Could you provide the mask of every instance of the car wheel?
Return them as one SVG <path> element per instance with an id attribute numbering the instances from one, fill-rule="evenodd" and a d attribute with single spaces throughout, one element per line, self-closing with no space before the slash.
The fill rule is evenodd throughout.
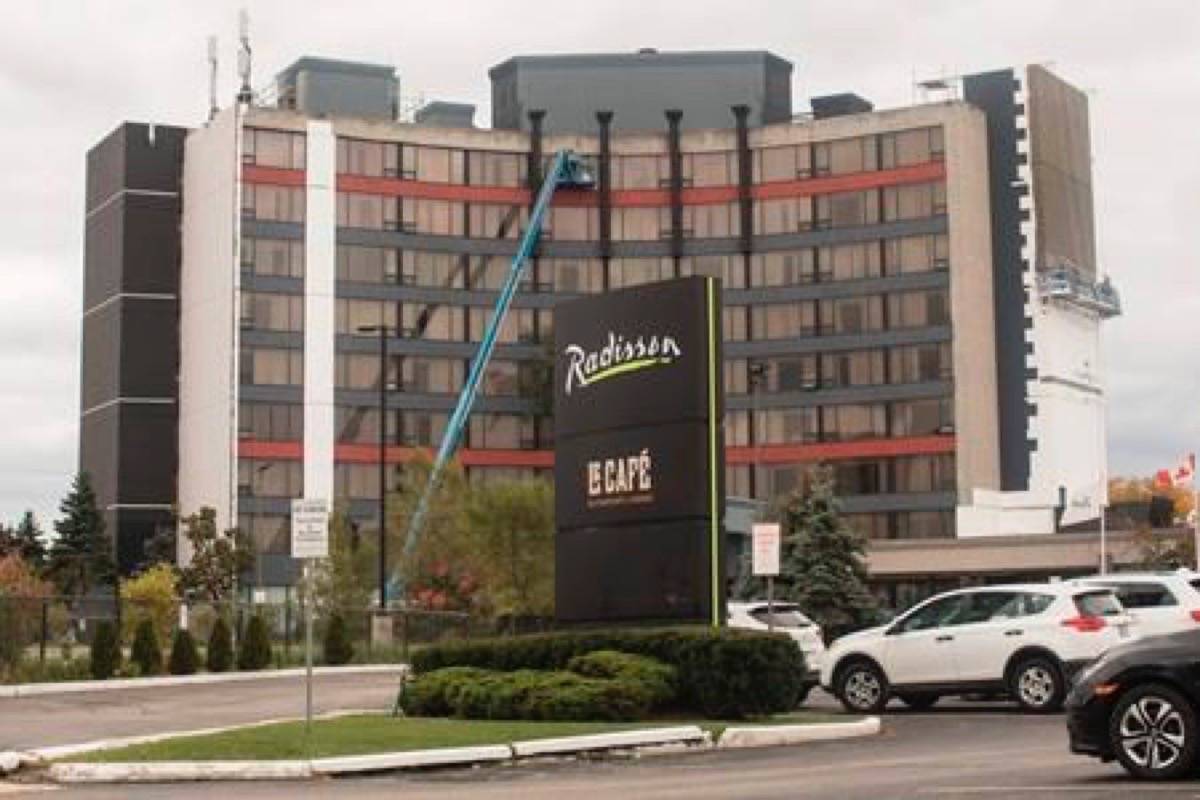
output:
<path id="1" fill-rule="evenodd" d="M 1109 735 L 1113 751 L 1124 768 L 1135 777 L 1154 780 L 1171 780 L 1185 777 L 1192 771 L 1197 753 L 1197 714 L 1185 697 L 1170 687 L 1159 684 L 1149 684 L 1129 690 L 1115 705 L 1109 720 Z"/>
<path id="2" fill-rule="evenodd" d="M 836 685 L 837 695 L 845 708 L 849 711 L 860 713 L 874 713 L 883 709 L 889 698 L 886 678 L 877 666 L 867 661 L 856 661 L 841 669 Z"/>
<path id="3" fill-rule="evenodd" d="M 1047 713 L 1059 710 L 1065 698 L 1066 686 L 1062 673 L 1057 664 L 1045 657 L 1035 657 L 1022 661 L 1012 672 L 1010 682 L 1010 692 L 1024 710 L 1036 713 Z"/>
<path id="4" fill-rule="evenodd" d="M 915 710 L 926 710 L 932 708 L 940 699 L 939 695 L 931 693 L 902 693 L 897 696 L 908 707 Z"/>

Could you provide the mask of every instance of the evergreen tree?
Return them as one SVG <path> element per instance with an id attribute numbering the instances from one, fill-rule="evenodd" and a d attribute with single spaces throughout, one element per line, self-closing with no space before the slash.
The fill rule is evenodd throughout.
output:
<path id="1" fill-rule="evenodd" d="M 112 584 L 117 579 L 111 541 L 106 534 L 104 521 L 97 507 L 95 496 L 88 473 L 79 473 L 74 479 L 71 490 L 60 504 L 61 519 L 54 524 L 58 535 L 50 549 L 48 571 L 61 593 L 67 595 L 86 595 L 94 586 Z"/>
<path id="2" fill-rule="evenodd" d="M 223 617 L 218 616 L 212 628 L 207 648 L 206 666 L 209 672 L 218 673 L 229 671 L 233 664 L 233 658 L 231 634 L 229 627 Z"/>
<path id="3" fill-rule="evenodd" d="M 26 563 L 39 572 L 44 566 L 46 552 L 42 532 L 32 511 L 27 510 L 16 527 L 12 532 L 12 537 L 18 552 Z"/>
<path id="4" fill-rule="evenodd" d="M 795 602 L 829 634 L 833 636 L 872 624 L 876 619 L 876 602 L 867 587 L 868 572 L 865 562 L 865 538 L 841 520 L 839 503 L 834 495 L 832 472 L 827 466 L 808 470 L 807 488 L 798 490 L 789 497 L 782 511 L 783 539 L 781 557 L 781 574 L 776 584 L 780 598 Z"/>
<path id="5" fill-rule="evenodd" d="M 142 676 L 156 675 L 162 672 L 162 653 L 155 625 L 151 619 L 145 617 L 138 624 L 131 652 L 131 659 L 138 668 L 138 674 Z"/>
<path id="6" fill-rule="evenodd" d="M 354 656 L 354 648 L 350 638 L 344 618 L 339 613 L 335 613 L 329 617 L 326 627 L 323 645 L 325 664 L 330 665 L 341 665 L 348 664 Z"/>
<path id="7" fill-rule="evenodd" d="M 197 671 L 198 657 L 195 641 L 188 630 L 180 629 L 175 632 L 169 660 L 169 672 L 173 675 L 191 675 Z"/>
<path id="8" fill-rule="evenodd" d="M 245 634 L 241 639 L 237 665 L 239 670 L 248 671 L 262 670 L 270 666 L 272 655 L 272 649 L 266 622 L 262 616 L 255 614 L 250 619 L 245 630 Z"/>
<path id="9" fill-rule="evenodd" d="M 17 545 L 15 537 L 15 529 L 10 528 L 2 523 L 0 523 L 0 558 L 4 558 L 12 553 L 17 551 Z"/>
<path id="10" fill-rule="evenodd" d="M 120 668 L 122 654 L 117 630 L 114 621 L 104 620 L 97 624 L 90 650 L 90 671 L 93 678 L 100 680 L 111 678 Z"/>

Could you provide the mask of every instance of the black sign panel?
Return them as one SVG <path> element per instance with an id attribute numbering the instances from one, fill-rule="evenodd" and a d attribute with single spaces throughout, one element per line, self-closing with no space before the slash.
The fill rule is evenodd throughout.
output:
<path id="1" fill-rule="evenodd" d="M 555 425 L 557 437 L 689 419 L 702 422 L 708 417 L 707 379 L 708 347 L 705 279 L 695 278 L 658 283 L 581 299 L 555 307 L 556 372 Z"/>
<path id="2" fill-rule="evenodd" d="M 555 390 L 556 558 L 556 609 L 560 621 L 581 621 L 674 619 L 719 622 L 723 612 L 724 587 L 721 525 L 724 514 L 720 286 L 714 279 L 697 277 L 642 286 L 558 305 L 555 310 L 556 354 Z"/>
<path id="3" fill-rule="evenodd" d="M 709 512 L 708 472 L 703 466 L 707 435 L 705 427 L 692 421 L 576 436 L 561 443 L 556 449 L 556 522 L 561 529 L 629 522 L 640 523 L 684 517 L 704 518 Z"/>

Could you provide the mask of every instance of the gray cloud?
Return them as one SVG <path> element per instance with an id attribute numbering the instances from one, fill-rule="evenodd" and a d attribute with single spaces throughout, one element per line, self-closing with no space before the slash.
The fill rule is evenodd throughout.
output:
<path id="1" fill-rule="evenodd" d="M 1052 60 L 1056 71 L 1091 94 L 1101 261 L 1123 291 L 1127 315 L 1106 327 L 1105 344 L 1109 371 L 1111 468 L 1114 473 L 1147 473 L 1199 444 L 1200 287 L 1193 244 L 1200 207 L 1200 160 L 1192 156 L 1200 97 L 1200 4 L 1172 2 L 1047 2 L 1043 0 L 773 2 L 712 0 L 563 2 L 307 3 L 273 0 L 249 3 L 255 47 L 256 85 L 304 52 L 396 64 L 406 93 L 478 102 L 486 122 L 487 68 L 515 53 L 659 49 L 768 48 L 794 61 L 797 106 L 810 94 L 854 89 L 887 108 L 912 102 L 911 79 Z M 9 111 L 0 135 L 0 380 L 0 419 L 9 422 L 0 441 L 0 521 L 30 507 L 51 514 L 75 467 L 84 152 L 110 129 L 126 118 L 190 125 L 201 121 L 207 104 L 205 38 L 214 31 L 222 36 L 222 98 L 232 94 L 237 2 L 87 2 L 76 0 L 7 7 L 0 35 L 0 106 Z"/>

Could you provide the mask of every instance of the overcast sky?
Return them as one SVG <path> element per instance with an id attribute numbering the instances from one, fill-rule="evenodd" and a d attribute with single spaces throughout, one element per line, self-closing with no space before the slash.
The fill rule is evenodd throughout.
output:
<path id="1" fill-rule="evenodd" d="M 1090 94 L 1100 265 L 1122 292 L 1126 313 L 1103 329 L 1110 391 L 1110 472 L 1148 474 L 1200 445 L 1200 280 L 1196 262 L 1200 211 L 1200 2 L 1003 1 L 981 2 L 734 0 L 539 2 L 300 2 L 86 2 L 3 2 L 0 30 L 0 175 L 0 522 L 29 507 L 48 523 L 76 465 L 85 151 L 124 119 L 196 126 L 207 111 L 206 36 L 220 36 L 222 104 L 233 95 L 237 8 L 250 11 L 256 88 L 299 55 L 309 54 L 394 64 L 406 95 L 476 102 L 478 122 L 487 123 L 488 68 L 514 54 L 672 49 L 768 49 L 795 63 L 795 108 L 805 109 L 807 96 L 851 89 L 886 108 L 912 102 L 912 79 L 1042 62 Z"/>

